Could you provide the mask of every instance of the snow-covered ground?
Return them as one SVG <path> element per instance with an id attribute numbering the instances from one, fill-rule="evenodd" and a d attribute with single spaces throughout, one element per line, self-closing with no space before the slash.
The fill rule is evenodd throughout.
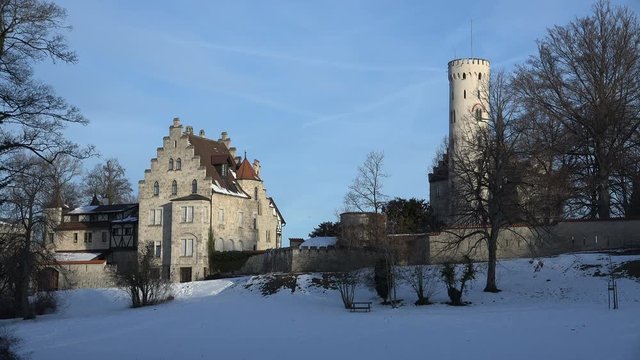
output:
<path id="1" fill-rule="evenodd" d="M 589 265 L 604 265 L 599 270 L 605 272 L 609 256 L 598 254 L 578 254 L 543 259 L 544 265 L 538 272 L 528 259 L 499 262 L 498 284 L 503 291 L 497 294 L 482 293 L 483 275 L 473 283 L 465 299 L 473 303 L 465 307 L 452 307 L 441 303 L 418 307 L 411 304 L 415 299 L 408 286 L 401 286 L 400 296 L 406 305 L 393 309 L 379 304 L 374 292 L 365 286 L 358 289 L 356 300 L 374 300 L 372 313 L 351 313 L 343 309 L 338 292 L 309 285 L 314 274 L 299 276 L 297 290 L 284 289 L 271 296 L 263 296 L 257 286 L 246 288 L 246 284 L 258 284 L 261 279 L 247 278 L 198 282 L 178 286 L 175 301 L 163 305 L 130 310 L 126 297 L 116 289 L 80 290 L 62 292 L 63 307 L 58 313 L 39 317 L 33 321 L 6 320 L 1 322 L 16 336 L 23 339 L 20 351 L 34 359 L 300 359 L 582 359 L 640 359 L 640 279 L 619 279 L 620 310 L 607 310 L 607 278 L 591 276 L 599 269 Z M 440 283 L 433 301 L 446 302 L 446 293 Z M 640 259 L 640 256 L 613 256 L 614 263 Z"/>

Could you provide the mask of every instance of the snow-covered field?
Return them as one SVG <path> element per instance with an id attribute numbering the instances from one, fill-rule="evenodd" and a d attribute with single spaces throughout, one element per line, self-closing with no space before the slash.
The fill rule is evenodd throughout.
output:
<path id="1" fill-rule="evenodd" d="M 465 298 L 473 303 L 465 307 L 452 307 L 441 303 L 418 307 L 413 305 L 414 297 L 407 285 L 401 288 L 400 297 L 405 299 L 405 305 L 395 310 L 379 304 L 373 291 L 364 286 L 357 291 L 356 300 L 374 300 L 372 313 L 351 313 L 343 309 L 338 292 L 308 285 L 313 275 L 300 275 L 296 292 L 286 289 L 265 298 L 256 287 L 246 288 L 246 283 L 257 283 L 256 279 L 242 278 L 192 283 L 178 286 L 176 300 L 170 303 L 141 309 L 130 309 L 124 295 L 115 289 L 81 290 L 61 292 L 63 307 L 58 313 L 39 317 L 35 321 L 1 320 L 11 333 L 23 339 L 20 351 L 34 359 L 305 359 L 573 359 L 640 359 L 640 279 L 619 279 L 620 310 L 607 310 L 607 278 L 591 276 L 599 268 L 582 265 L 608 265 L 608 256 L 599 254 L 577 254 L 544 259 L 544 266 L 537 273 L 528 259 L 499 262 L 498 282 L 503 291 L 497 294 L 482 293 L 483 275 L 473 283 Z M 433 301 L 446 302 L 446 293 L 440 283 Z M 613 256 L 614 263 L 640 259 L 640 256 Z"/>

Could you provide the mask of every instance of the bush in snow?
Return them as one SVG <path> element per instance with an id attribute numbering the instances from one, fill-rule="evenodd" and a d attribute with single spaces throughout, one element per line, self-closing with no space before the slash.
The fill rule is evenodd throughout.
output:
<path id="1" fill-rule="evenodd" d="M 335 284 L 341 296 L 343 304 L 346 309 L 350 309 L 352 306 L 354 300 L 355 290 L 357 286 L 361 279 L 359 271 L 351 271 L 337 274 L 335 278 Z"/>
<path id="2" fill-rule="evenodd" d="M 128 294 L 134 308 L 161 303 L 172 300 L 171 285 L 168 279 L 163 279 L 160 274 L 159 264 L 157 264 L 154 255 L 153 249 L 149 247 L 145 247 L 138 255 L 139 259 L 135 266 L 124 271 L 114 273 L 114 280 L 117 286 Z"/>
<path id="3" fill-rule="evenodd" d="M 400 270 L 400 275 L 411 287 L 414 291 L 417 297 L 416 305 L 425 305 L 430 304 L 430 297 L 435 293 L 436 275 L 435 269 L 432 268 L 426 265 L 418 265 L 414 266 L 406 267 Z"/>
<path id="4" fill-rule="evenodd" d="M 475 275 L 476 271 L 471 260 L 468 256 L 465 256 L 464 267 L 460 276 L 458 278 L 456 264 L 449 262 L 445 262 L 442 266 L 440 273 L 443 280 L 447 288 L 447 292 L 450 299 L 450 304 L 456 306 L 466 305 L 462 301 L 462 296 L 466 283 L 471 280 L 475 279 Z"/>
<path id="5" fill-rule="evenodd" d="M 374 270 L 374 276 L 375 288 L 377 293 L 384 301 L 384 303 L 388 303 L 389 296 L 393 288 L 393 280 L 394 282 L 392 267 L 389 261 L 385 258 L 380 258 L 376 263 Z"/>
<path id="6" fill-rule="evenodd" d="M 35 314 L 40 315 L 53 313 L 57 310 L 58 302 L 54 292 L 48 291 L 46 292 L 38 292 L 33 299 L 32 304 L 33 310 Z"/>
<path id="7" fill-rule="evenodd" d="M 17 355 L 15 351 L 15 347 L 19 344 L 19 340 L 16 338 L 8 334 L 2 329 L 0 329 L 0 359 L 7 360 L 20 360 L 21 358 Z"/>

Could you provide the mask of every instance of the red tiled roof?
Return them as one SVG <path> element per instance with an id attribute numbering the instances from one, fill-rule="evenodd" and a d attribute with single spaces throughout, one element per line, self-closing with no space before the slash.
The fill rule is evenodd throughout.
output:
<path id="1" fill-rule="evenodd" d="M 260 181 L 259 177 L 256 174 L 253 168 L 246 158 L 245 158 L 240 165 L 237 171 L 236 175 L 238 180 L 256 180 Z"/>
<path id="2" fill-rule="evenodd" d="M 200 166 L 205 167 L 207 176 L 211 178 L 214 183 L 223 188 L 234 193 L 243 194 L 245 193 L 235 184 L 235 180 L 230 170 L 224 177 L 215 167 L 227 164 L 228 168 L 233 170 L 235 166 L 235 161 L 226 146 L 222 143 L 202 137 L 191 134 L 188 135 L 189 142 L 194 146 L 194 154 L 200 156 Z"/>

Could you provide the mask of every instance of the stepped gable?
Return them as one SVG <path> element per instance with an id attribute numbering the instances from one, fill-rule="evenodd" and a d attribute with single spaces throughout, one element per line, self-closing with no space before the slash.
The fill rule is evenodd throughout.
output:
<path id="1" fill-rule="evenodd" d="M 205 167 L 206 171 L 206 175 L 212 179 L 212 183 L 223 189 L 233 193 L 247 195 L 236 185 L 234 176 L 232 171 L 227 171 L 226 176 L 222 176 L 220 168 L 225 163 L 230 170 L 234 168 L 233 164 L 235 164 L 233 157 L 225 145 L 220 142 L 191 134 L 189 134 L 188 139 L 190 143 L 194 148 L 194 154 L 200 156 L 200 166 Z"/>
<path id="2" fill-rule="evenodd" d="M 252 166 L 245 157 L 238 169 L 236 175 L 238 180 L 255 180 L 260 181 L 260 179 L 255 172 Z"/>

